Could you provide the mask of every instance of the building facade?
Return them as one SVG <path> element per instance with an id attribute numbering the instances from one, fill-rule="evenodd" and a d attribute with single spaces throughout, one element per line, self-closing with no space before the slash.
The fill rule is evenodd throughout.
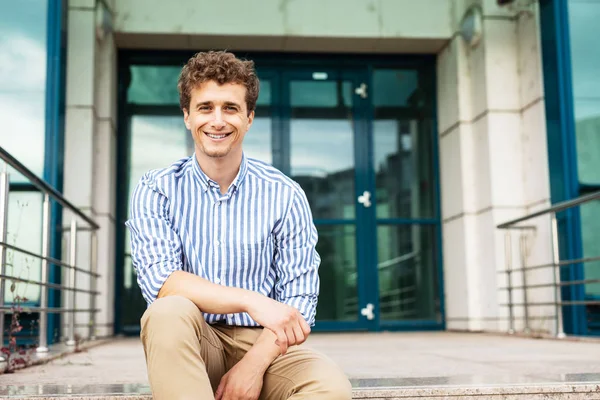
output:
<path id="1" fill-rule="evenodd" d="M 145 308 L 130 260 L 128 234 L 125 228 L 130 193 L 143 173 L 193 154 L 193 143 L 183 124 L 176 86 L 180 67 L 197 51 L 223 48 L 255 61 L 261 84 L 255 122 L 245 141 L 245 153 L 273 164 L 301 184 L 308 197 L 319 234 L 321 289 L 316 330 L 431 330 L 508 331 L 509 325 L 505 233 L 496 227 L 506 221 L 600 189 L 600 83 L 593 71 L 600 70 L 600 51 L 594 45 L 600 2 L 580 0 L 516 0 L 504 6 L 495 0 L 358 0 L 233 2 L 132 0 L 30 0 L 0 5 L 2 71 L 0 85 L 0 145 L 60 191 L 100 225 L 97 257 L 99 272 L 96 327 L 98 336 L 139 332 L 139 318 Z M 553 280 L 552 268 L 513 274 L 512 309 L 518 331 L 526 327 L 539 332 L 556 333 L 554 291 L 547 285 L 522 291 L 523 280 L 543 285 Z M 599 236 L 600 202 L 594 202 L 558 216 L 561 259 L 600 256 Z M 12 174 L 8 239 L 33 251 L 39 250 L 41 196 L 24 180 Z M 526 253 L 519 253 L 519 232 L 511 236 L 514 266 L 550 264 L 553 252 L 548 218 L 531 220 L 537 230 L 525 239 Z M 590 307 L 565 307 L 563 328 L 570 334 L 587 335 L 599 333 Z M 587 262 L 562 270 L 562 282 L 600 278 L 599 262 Z M 600 298 L 599 284 L 565 285 L 563 299 L 575 301 Z M 10 267 L 29 277 L 39 277 L 39 264 L 13 254 Z M 64 257 L 67 244 L 59 228 L 54 233 L 53 255 Z M 16 289 L 34 305 L 39 298 L 39 289 L 22 284 Z M 89 261 L 90 238 L 83 235 L 79 263 Z M 57 307 L 66 301 L 54 292 L 49 301 Z M 57 226 L 67 225 L 70 217 L 65 214 L 52 223 Z M 85 329 L 88 316 L 77 315 L 77 327 Z M 52 321 L 58 339 L 62 320 L 56 316 Z M 88 295 L 77 293 L 77 304 L 89 304 Z M 53 269 L 50 278 L 54 283 L 66 279 Z"/>

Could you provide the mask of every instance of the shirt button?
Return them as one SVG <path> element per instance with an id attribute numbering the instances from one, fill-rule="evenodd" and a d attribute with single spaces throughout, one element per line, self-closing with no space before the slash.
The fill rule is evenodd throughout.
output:
<path id="1" fill-rule="evenodd" d="M 219 201 L 218 201 L 216 202 L 216 206 L 218 206 L 222 203 Z"/>
<path id="2" fill-rule="evenodd" d="M 215 246 L 219 246 L 220 245 L 220 241 L 216 240 L 218 241 L 215 241 Z"/>
<path id="3" fill-rule="evenodd" d="M 215 281 L 215 283 L 219 284 L 221 281 L 219 278 L 216 278 Z"/>

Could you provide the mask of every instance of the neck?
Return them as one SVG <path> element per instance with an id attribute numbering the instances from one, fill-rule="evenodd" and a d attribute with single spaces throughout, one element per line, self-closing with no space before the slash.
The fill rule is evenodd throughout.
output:
<path id="1" fill-rule="evenodd" d="M 203 172 L 211 179 L 219 185 L 221 193 L 226 194 L 231 184 L 237 175 L 239 171 L 242 159 L 242 153 L 236 154 L 231 153 L 224 157 L 209 157 L 200 151 L 196 150 L 196 158 Z"/>

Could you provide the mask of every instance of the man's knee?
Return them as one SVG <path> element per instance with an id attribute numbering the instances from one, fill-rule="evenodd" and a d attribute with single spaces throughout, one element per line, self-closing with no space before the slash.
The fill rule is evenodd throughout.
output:
<path id="1" fill-rule="evenodd" d="M 340 367 L 327 357 L 319 355 L 319 359 L 314 360 L 307 365 L 308 378 L 302 386 L 299 392 L 305 394 L 310 394 L 310 399 L 337 400 L 350 400 L 352 397 L 352 388 L 349 380 Z"/>
<path id="2" fill-rule="evenodd" d="M 326 399 L 337 400 L 350 400 L 352 397 L 352 387 L 346 375 L 338 368 L 333 368 L 329 374 L 321 377 L 322 391 L 327 394 L 322 398 Z"/>
<path id="3" fill-rule="evenodd" d="M 188 327 L 193 327 L 194 321 L 203 317 L 198 307 L 193 302 L 186 298 L 181 296 L 167 296 L 156 300 L 148 307 L 143 316 L 141 321 L 142 335 L 151 331 L 164 330 L 165 328 L 171 332 Z"/>

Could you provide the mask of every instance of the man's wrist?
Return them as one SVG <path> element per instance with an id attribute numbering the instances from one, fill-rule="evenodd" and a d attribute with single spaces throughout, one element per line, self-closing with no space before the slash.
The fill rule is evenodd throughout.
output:
<path id="1" fill-rule="evenodd" d="M 260 294 L 256 292 L 248 290 L 244 290 L 244 295 L 240 296 L 241 306 L 242 310 L 250 315 L 256 308 L 256 304 L 260 299 Z"/>

